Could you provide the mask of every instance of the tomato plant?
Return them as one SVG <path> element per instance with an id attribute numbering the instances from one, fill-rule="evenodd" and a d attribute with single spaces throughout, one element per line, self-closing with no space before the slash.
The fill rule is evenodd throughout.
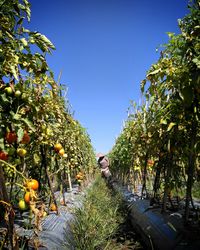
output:
<path id="1" fill-rule="evenodd" d="M 188 222 L 190 208 L 189 204 L 192 203 L 192 188 L 196 182 L 199 182 L 199 168 L 198 164 L 199 160 L 199 131 L 200 125 L 199 121 L 200 105 L 199 84 L 200 86 L 199 69 L 199 28 L 200 12 L 198 3 L 195 1 L 191 5 L 189 14 L 179 21 L 180 34 L 168 33 L 170 42 L 163 47 L 159 60 L 154 64 L 150 68 L 147 72 L 145 79 L 141 81 L 141 90 L 143 94 L 143 105 L 138 106 L 132 103 L 129 109 L 129 115 L 122 132 L 117 139 L 115 144 L 110 154 L 112 170 L 123 182 L 128 183 L 132 175 L 137 177 L 136 167 L 139 166 L 142 176 L 141 180 L 142 190 L 142 196 L 145 192 L 148 198 L 148 191 L 153 192 L 153 198 L 155 201 L 158 197 L 162 197 L 162 207 L 163 211 L 167 211 L 167 199 L 171 199 L 171 189 L 179 195 L 182 191 L 182 186 L 186 187 L 185 196 L 186 200 L 185 219 Z M 147 186 L 150 179 L 151 181 L 151 191 Z M 154 165 L 150 171 L 149 165 Z"/>
<path id="2" fill-rule="evenodd" d="M 4 1 L 1 5 L 1 12 L 0 25 L 2 30 L 0 40 L 2 57 L 0 75 L 0 121 L 1 125 L 0 130 L 0 200 L 2 200 L 11 206 L 15 205 L 16 199 L 20 199 L 23 195 L 25 190 L 25 196 L 20 203 L 21 210 L 25 208 L 24 199 L 31 204 L 28 205 L 35 216 L 37 215 L 38 197 L 44 197 L 42 202 L 46 202 L 49 196 L 56 205 L 54 191 L 52 188 L 53 184 L 62 185 L 64 191 L 71 186 L 77 172 L 82 168 L 88 177 L 96 162 L 95 156 L 90 139 L 85 130 L 78 121 L 75 121 L 70 111 L 70 106 L 60 94 L 65 91 L 55 80 L 53 73 L 47 63 L 45 55 L 56 48 L 47 37 L 39 32 L 31 31 L 26 27 L 24 20 L 30 21 L 31 13 L 29 1 L 25 0 L 21 1 L 16 0 L 14 1 Z M 6 236 L 10 242 L 11 248 L 14 248 L 15 239 L 15 233 L 13 219 L 5 223 L 14 230 L 11 233 L 13 238 Z M 32 48 L 33 44 L 36 47 L 33 53 Z M 0 207 L 0 211 L 4 216 L 4 212 Z"/>

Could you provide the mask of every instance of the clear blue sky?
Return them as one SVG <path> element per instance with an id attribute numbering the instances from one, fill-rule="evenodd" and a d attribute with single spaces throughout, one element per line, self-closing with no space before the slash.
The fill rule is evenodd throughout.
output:
<path id="1" fill-rule="evenodd" d="M 130 100 L 139 101 L 140 97 L 140 81 L 145 78 L 145 74 L 152 64 L 157 61 L 159 55 L 155 49 L 160 45 L 168 42 L 167 32 L 181 33 L 178 27 L 177 19 L 184 17 L 188 13 L 187 0 L 59 0 L 55 1 L 45 0 L 30 0 L 32 13 L 31 20 L 29 27 L 32 31 L 39 31 L 48 37 L 54 44 L 56 48 L 52 55 L 47 57 L 48 64 L 54 72 L 57 79 L 60 72 L 62 71 L 61 83 L 65 84 L 68 88 L 68 98 L 75 113 L 74 116 L 87 130 L 91 139 L 95 150 L 106 153 L 111 149 L 122 128 L 123 121 L 127 119 L 127 110 L 130 104 Z"/>

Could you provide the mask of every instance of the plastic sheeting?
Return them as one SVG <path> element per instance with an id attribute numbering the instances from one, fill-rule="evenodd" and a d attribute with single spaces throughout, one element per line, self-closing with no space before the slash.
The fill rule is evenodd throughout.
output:
<path id="1" fill-rule="evenodd" d="M 184 210 L 173 212 L 168 211 L 166 214 L 161 213 L 161 207 L 157 206 L 150 206 L 150 201 L 146 199 L 142 199 L 137 195 L 133 194 L 132 192 L 128 191 L 126 187 L 121 187 L 118 183 L 114 183 L 113 186 L 114 189 L 121 193 L 129 209 L 129 213 L 131 222 L 134 228 L 139 234 L 147 249 L 168 250 L 174 249 L 175 250 L 200 250 L 200 227 L 197 222 L 193 227 L 188 226 L 184 226 L 183 217 Z M 200 205 L 197 201 L 194 205 L 200 207 Z"/>
<path id="2" fill-rule="evenodd" d="M 16 231 L 19 236 L 24 236 L 32 241 L 37 239 L 39 243 L 38 250 L 60 250 L 73 249 L 73 246 L 69 247 L 71 243 L 67 245 L 67 242 L 71 240 L 70 224 L 74 218 L 74 213 L 73 215 L 74 209 L 82 206 L 82 202 L 85 195 L 85 192 L 78 192 L 77 187 L 73 187 L 72 192 L 66 192 L 65 194 L 66 206 L 59 206 L 59 213 L 57 216 L 56 212 L 52 212 L 46 217 L 41 221 L 42 231 L 38 232 L 37 236 L 33 230 L 34 229 L 24 229 L 24 222 L 29 223 L 29 212 L 24 212 L 22 216 L 18 215 L 16 219 L 15 225 Z M 58 202 L 62 198 L 62 194 L 60 192 L 56 192 L 55 195 Z M 30 250 L 35 249 L 33 246 L 32 248 L 30 243 Z"/>

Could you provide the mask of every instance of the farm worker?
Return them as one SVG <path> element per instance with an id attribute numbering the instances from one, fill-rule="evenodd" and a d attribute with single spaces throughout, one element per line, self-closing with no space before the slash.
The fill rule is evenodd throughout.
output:
<path id="1" fill-rule="evenodd" d="M 97 155 L 98 159 L 98 164 L 101 170 L 102 177 L 104 177 L 107 181 L 111 181 L 111 173 L 109 169 L 109 160 L 107 156 L 102 153 L 98 153 Z"/>

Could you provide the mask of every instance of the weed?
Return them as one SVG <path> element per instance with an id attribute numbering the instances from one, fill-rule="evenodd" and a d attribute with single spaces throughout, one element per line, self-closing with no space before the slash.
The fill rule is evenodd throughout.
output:
<path id="1" fill-rule="evenodd" d="M 120 223 L 122 223 L 122 217 L 120 211 L 121 197 L 117 194 L 111 194 L 111 192 L 102 178 L 97 178 L 97 179 L 91 188 L 87 193 L 82 207 L 77 209 L 75 212 L 75 220 L 71 226 L 72 236 L 71 242 L 75 250 L 84 250 L 105 249 L 107 244 L 111 238 L 116 232 Z M 69 249 L 73 249 L 72 247 Z"/>

